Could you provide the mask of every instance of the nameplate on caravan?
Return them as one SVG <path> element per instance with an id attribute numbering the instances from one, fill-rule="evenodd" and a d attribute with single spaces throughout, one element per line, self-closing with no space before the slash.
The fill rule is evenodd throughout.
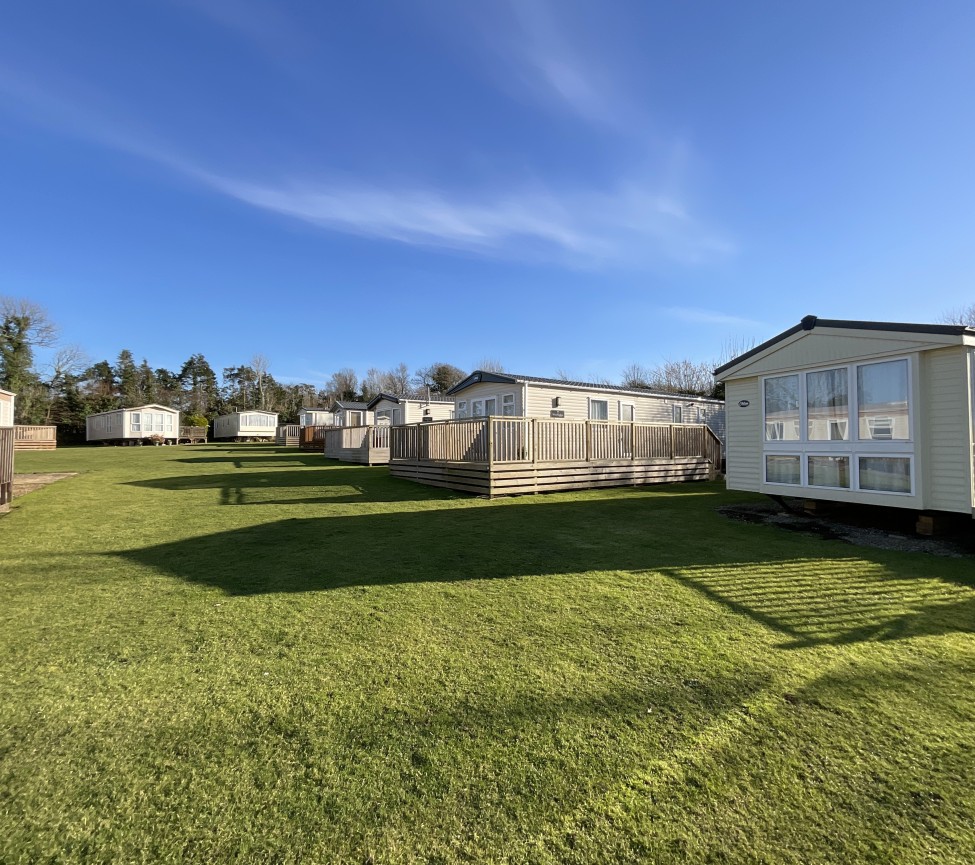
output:
<path id="1" fill-rule="evenodd" d="M 750 400 L 744 399 L 738 402 L 739 407 L 743 408 L 747 408 L 750 404 Z"/>

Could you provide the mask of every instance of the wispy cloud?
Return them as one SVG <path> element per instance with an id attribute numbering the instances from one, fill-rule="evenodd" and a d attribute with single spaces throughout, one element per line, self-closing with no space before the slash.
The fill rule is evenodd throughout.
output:
<path id="1" fill-rule="evenodd" d="M 665 315 L 687 323 L 721 325 L 727 325 L 740 327 L 757 328 L 762 327 L 762 323 L 756 320 L 730 314 L 715 310 L 683 307 L 669 307 L 661 310 Z"/>
<path id="2" fill-rule="evenodd" d="M 336 186 L 313 182 L 292 181 L 278 184 L 256 183 L 196 172 L 197 177 L 221 192 L 253 206 L 292 217 L 328 229 L 419 246 L 439 247 L 518 258 L 560 254 L 566 262 L 582 265 L 665 257 L 692 263 L 734 252 L 734 244 L 691 219 L 674 201 L 631 184 L 609 191 L 526 189 L 491 195 L 462 195 L 432 188 L 384 188 L 369 186 Z"/>

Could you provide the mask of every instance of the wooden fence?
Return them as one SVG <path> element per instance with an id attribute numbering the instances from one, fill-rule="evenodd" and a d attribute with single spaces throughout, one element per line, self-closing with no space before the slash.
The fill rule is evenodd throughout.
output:
<path id="1" fill-rule="evenodd" d="M 298 447 L 300 440 L 300 433 L 301 427 L 297 424 L 287 424 L 276 427 L 275 444 L 279 446 Z"/>
<path id="2" fill-rule="evenodd" d="M 711 460 L 716 467 L 720 466 L 720 441 L 705 424 L 648 424 L 532 418 L 500 418 L 494 417 L 411 425 L 386 428 L 391 434 L 390 446 L 392 459 L 424 460 L 478 463 L 608 461 L 697 457 Z"/>
<path id="3" fill-rule="evenodd" d="M 196 444 L 201 443 L 205 444 L 207 440 L 208 427 L 204 426 L 180 426 L 177 443 L 183 443 Z"/>
<path id="4" fill-rule="evenodd" d="M 6 511 L 12 498 L 13 486 L 15 429 L 10 427 L 2 427 L 0 431 L 0 511 Z"/>
<path id="5" fill-rule="evenodd" d="M 721 463 L 721 442 L 705 424 L 649 424 L 534 418 L 490 417 L 392 427 L 390 445 L 391 473 L 425 483 L 492 495 L 713 478 L 717 476 Z"/>
<path id="6" fill-rule="evenodd" d="M 393 427 L 378 426 L 334 427 L 326 429 L 324 439 L 324 452 L 326 457 L 368 465 L 387 464 L 390 458 L 390 433 Z"/>
<path id="7" fill-rule="evenodd" d="M 333 427 L 323 425 L 301 427 L 300 431 L 299 448 L 303 450 L 311 450 L 320 452 L 324 451 L 326 430 L 327 431 Z"/>
<path id="8" fill-rule="evenodd" d="M 50 425 L 15 425 L 14 430 L 14 450 L 52 450 L 56 448 L 56 426 Z"/>

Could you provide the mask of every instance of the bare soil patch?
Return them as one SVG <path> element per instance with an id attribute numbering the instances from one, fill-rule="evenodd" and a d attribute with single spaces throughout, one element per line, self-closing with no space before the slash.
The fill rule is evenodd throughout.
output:
<path id="1" fill-rule="evenodd" d="M 47 485 L 62 479 L 76 475 L 76 471 L 66 473 L 33 473 L 15 474 L 13 480 L 13 499 L 35 491 Z"/>

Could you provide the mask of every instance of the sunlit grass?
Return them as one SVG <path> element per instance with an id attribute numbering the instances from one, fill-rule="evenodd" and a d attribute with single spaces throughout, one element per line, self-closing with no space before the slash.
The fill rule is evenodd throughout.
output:
<path id="1" fill-rule="evenodd" d="M 244 446 L 68 450 L 18 456 L 19 470 L 82 472 L 20 500 L 0 522 L 2 552 L 0 630 L 0 862 L 623 862 L 971 862 L 975 857 L 972 823 L 975 731 L 975 584 L 972 561 L 872 550 L 723 519 L 713 509 L 739 497 L 711 484 L 611 490 L 487 501 L 391 479 L 384 469 L 336 465 L 315 454 Z"/>

